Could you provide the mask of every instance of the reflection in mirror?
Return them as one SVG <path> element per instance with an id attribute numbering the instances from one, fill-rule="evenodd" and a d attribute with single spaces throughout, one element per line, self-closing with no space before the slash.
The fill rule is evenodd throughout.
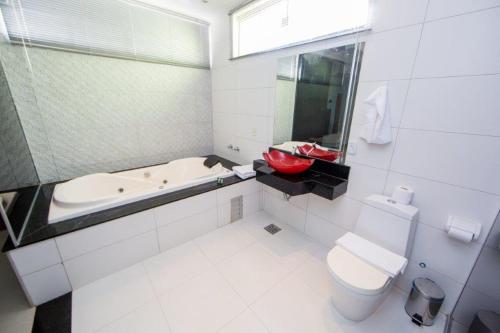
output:
<path id="1" fill-rule="evenodd" d="M 295 148 L 307 144 L 300 153 L 309 152 L 315 157 L 328 156 L 327 160 L 343 161 L 349 130 L 353 103 L 356 89 L 359 66 L 363 44 L 351 44 L 330 49 L 303 54 L 279 59 L 276 86 L 276 107 L 273 142 L 275 148 L 297 152 Z M 341 153 L 331 154 L 327 151 L 335 151 Z"/>

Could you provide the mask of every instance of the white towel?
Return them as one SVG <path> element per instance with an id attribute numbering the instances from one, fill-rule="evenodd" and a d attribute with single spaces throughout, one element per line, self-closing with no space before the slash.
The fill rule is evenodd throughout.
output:
<path id="1" fill-rule="evenodd" d="M 376 144 L 385 144 L 392 141 L 392 137 L 391 124 L 387 98 L 388 94 L 388 90 L 386 85 L 378 87 L 364 102 L 365 123 L 361 130 L 360 137 L 364 139 L 369 143 Z"/>
<path id="2" fill-rule="evenodd" d="M 253 169 L 253 165 L 251 164 L 247 164 L 249 165 L 235 166 L 232 168 L 236 175 L 241 178 L 244 179 L 248 179 L 246 178 L 252 177 L 256 175 L 256 173 Z"/>
<path id="3" fill-rule="evenodd" d="M 406 258 L 395 253 L 367 240 L 348 231 L 345 235 L 337 239 L 336 244 L 342 247 L 356 256 L 384 272 L 392 277 L 396 277 L 399 273 L 403 273 L 408 261 Z"/>

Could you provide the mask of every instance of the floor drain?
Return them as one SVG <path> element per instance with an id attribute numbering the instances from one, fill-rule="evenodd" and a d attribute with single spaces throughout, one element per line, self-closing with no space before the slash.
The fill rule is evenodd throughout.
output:
<path id="1" fill-rule="evenodd" d="M 264 229 L 270 233 L 272 234 L 276 234 L 277 232 L 282 231 L 280 230 L 282 229 L 277 226 L 273 224 L 269 224 L 271 225 L 266 226 Z"/>

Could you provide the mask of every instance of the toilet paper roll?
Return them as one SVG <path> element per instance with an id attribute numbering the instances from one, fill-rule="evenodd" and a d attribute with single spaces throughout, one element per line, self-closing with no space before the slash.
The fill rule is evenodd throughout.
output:
<path id="1" fill-rule="evenodd" d="M 450 237 L 466 243 L 470 243 L 472 241 L 473 237 L 474 234 L 468 231 L 463 230 L 455 227 L 450 227 L 449 231 L 448 229 L 448 234 Z"/>
<path id="2" fill-rule="evenodd" d="M 408 205 L 411 203 L 414 193 L 414 192 L 410 187 L 404 186 L 397 186 L 394 190 L 393 194 L 392 195 L 392 199 L 398 203 Z"/>

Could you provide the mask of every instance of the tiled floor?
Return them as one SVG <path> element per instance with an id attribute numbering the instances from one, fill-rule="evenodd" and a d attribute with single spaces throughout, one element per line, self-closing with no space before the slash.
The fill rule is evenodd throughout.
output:
<path id="1" fill-rule="evenodd" d="M 324 263 L 327 249 L 309 239 L 305 235 L 275 221 L 263 211 L 227 226 L 79 289 L 73 292 L 73 333 L 89 332 L 206 333 L 212 332 L 235 333 L 257 333 L 386 332 L 443 332 L 444 318 L 440 317 L 434 326 L 427 328 L 419 328 L 411 324 L 403 308 L 405 296 L 394 289 L 388 298 L 375 314 L 363 322 L 356 323 L 343 319 L 332 307 L 330 300 L 330 288 L 329 274 Z M 262 229 L 271 222 L 280 225 L 284 230 L 272 236 Z"/>
<path id="2" fill-rule="evenodd" d="M 12 270 L 7 258 L 4 253 L 0 253 L 0 332 L 5 333 L 26 333 L 31 332 L 31 330 L 35 313 L 35 308 L 30 307 L 28 303 L 13 271 Z M 0 244 L 4 244 L 7 234 L 4 230 L 0 234 Z"/>

